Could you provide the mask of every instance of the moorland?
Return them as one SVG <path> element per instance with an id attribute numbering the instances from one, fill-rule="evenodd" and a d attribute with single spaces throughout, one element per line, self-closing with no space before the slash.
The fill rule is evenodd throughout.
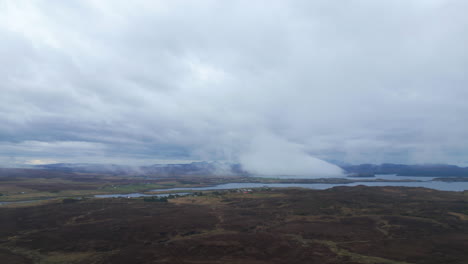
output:
<path id="1" fill-rule="evenodd" d="M 161 200 L 144 198 L 74 199 L 55 199 L 36 205 L 29 204 L 0 207 L 0 258 L 4 264 L 39 263 L 43 264 L 64 263 L 217 263 L 340 263 L 353 264 L 376 263 L 399 264 L 410 263 L 441 264 L 457 264 L 468 263 L 468 192 L 445 192 L 422 188 L 357 186 L 353 187 L 336 187 L 326 190 L 276 189 L 230 190 L 198 193 L 194 195 Z"/>
<path id="2" fill-rule="evenodd" d="M 70 198 L 93 197 L 94 195 L 111 194 L 122 194 L 138 192 L 148 194 L 156 194 L 151 190 L 160 189 L 210 186 L 227 183 L 325 183 L 344 184 L 358 182 L 369 182 L 382 181 L 391 182 L 391 180 L 369 179 L 361 179 L 357 180 L 342 178 L 304 179 L 288 179 L 255 177 L 236 174 L 222 175 L 186 174 L 174 175 L 170 175 L 158 173 L 145 175 L 122 173 L 112 173 L 107 171 L 99 172 L 87 172 L 65 171 L 45 169 L 0 168 L 0 203 L 4 202 L 27 201 L 38 201 L 47 199 L 62 198 Z M 397 180 L 401 183 L 409 180 Z"/>

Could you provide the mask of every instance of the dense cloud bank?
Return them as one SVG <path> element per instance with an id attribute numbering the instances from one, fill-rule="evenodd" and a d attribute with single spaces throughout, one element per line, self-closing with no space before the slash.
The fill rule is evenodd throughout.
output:
<path id="1" fill-rule="evenodd" d="M 5 164 L 68 162 L 92 162 L 153 164 L 157 160 L 189 161 L 196 160 L 221 160 L 239 162 L 254 171 L 268 173 L 274 170 L 284 173 L 303 174 L 313 170 L 320 174 L 336 174 L 338 169 L 322 160 L 339 160 L 350 163 L 379 162 L 420 163 L 430 162 L 466 164 L 468 160 L 468 105 L 467 56 L 468 20 L 466 13 L 468 2 L 441 0 L 389 1 L 72 1 L 25 1 L 8 0 L 0 2 L 0 120 L 0 163 Z"/>

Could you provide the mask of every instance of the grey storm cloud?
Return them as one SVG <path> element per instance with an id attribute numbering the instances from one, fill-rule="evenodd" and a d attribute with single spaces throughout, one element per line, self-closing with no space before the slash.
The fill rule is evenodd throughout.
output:
<path id="1" fill-rule="evenodd" d="M 468 96 L 468 18 L 466 14 L 468 2 L 455 0 L 373 1 L 117 1 L 94 0 L 80 1 L 4 0 L 0 2 L 0 154 L 2 163 L 79 162 L 95 162 L 150 163 L 156 160 L 217 160 L 240 161 L 254 171 L 266 171 L 269 163 L 297 164 L 299 159 L 325 169 L 319 173 L 335 172 L 324 160 L 339 160 L 350 163 L 373 162 L 432 163 L 444 162 L 468 165 L 468 105 L 465 100 Z M 286 173 L 287 169 L 278 165 L 277 170 Z"/>

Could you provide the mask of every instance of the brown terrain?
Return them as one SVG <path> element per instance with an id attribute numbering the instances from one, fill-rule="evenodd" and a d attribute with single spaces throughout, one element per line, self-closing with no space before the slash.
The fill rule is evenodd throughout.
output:
<path id="1" fill-rule="evenodd" d="M 50 201 L 41 205 L 22 205 L 14 207 L 0 207 L 0 262 L 9 264 L 30 263 L 50 264 L 55 263 L 220 263 L 318 263 L 322 264 L 333 263 L 392 263 L 459 264 L 468 263 L 468 193 L 444 192 L 421 188 L 385 187 L 358 187 L 337 187 L 327 190 L 277 189 L 265 189 L 242 192 L 232 191 L 206 192 L 201 195 L 180 197 L 163 201 L 152 201 L 148 199 L 126 199 L 122 198 L 74 200 L 70 199 Z"/>

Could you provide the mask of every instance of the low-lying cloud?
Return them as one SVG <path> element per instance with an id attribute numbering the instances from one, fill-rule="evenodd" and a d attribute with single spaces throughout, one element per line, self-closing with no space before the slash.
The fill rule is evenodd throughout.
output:
<path id="1" fill-rule="evenodd" d="M 257 176 L 263 176 L 268 177 L 272 176 L 279 177 L 304 178 L 313 178 L 338 177 L 343 175 L 343 171 L 338 167 L 325 161 L 313 157 L 306 153 L 300 145 L 288 141 L 267 133 L 262 133 L 252 138 L 251 144 L 245 151 L 241 153 L 239 159 L 243 169 Z"/>

